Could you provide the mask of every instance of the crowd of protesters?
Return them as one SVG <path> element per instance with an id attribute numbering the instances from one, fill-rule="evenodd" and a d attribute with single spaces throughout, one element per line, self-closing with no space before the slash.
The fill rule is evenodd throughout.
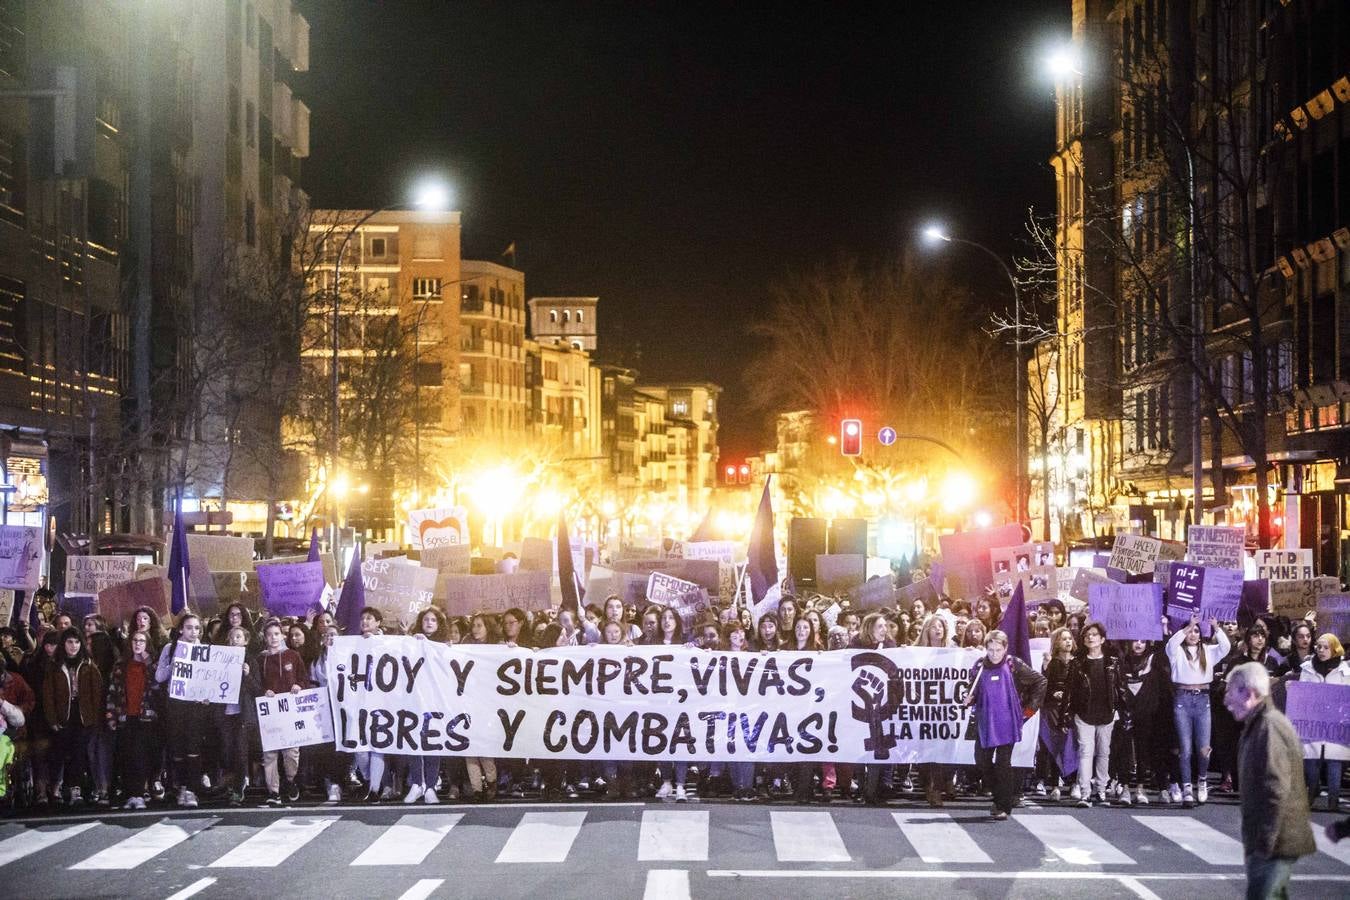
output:
<path id="1" fill-rule="evenodd" d="M 975 766 L 721 763 L 664 765 L 604 760 L 564 761 L 340 753 L 330 744 L 263 753 L 258 736 L 254 699 L 325 685 L 326 654 L 339 630 L 328 611 L 304 620 L 267 618 L 235 603 L 209 619 L 188 613 L 170 624 L 145 607 L 121 623 L 56 614 L 33 633 L 23 625 L 0 628 L 0 711 L 11 752 L 0 752 L 4 808 L 12 812 L 88 806 L 144 809 L 151 804 L 285 805 L 301 802 L 431 803 L 505 798 L 653 797 L 676 802 L 719 797 L 748 801 L 885 803 L 901 799 L 937 807 L 957 798 L 993 798 L 992 816 L 1002 819 L 1027 800 L 1087 807 L 1168 804 L 1190 807 L 1240 790 L 1235 720 L 1223 704 L 1225 673 L 1244 662 L 1260 663 L 1270 674 L 1277 705 L 1287 680 L 1350 683 L 1341 641 L 1310 621 L 1267 617 L 1248 623 L 1192 622 L 1159 642 L 1113 640 L 1102 626 L 1052 600 L 1036 607 L 1024 624 L 1030 635 L 1049 638 L 1049 652 L 1027 664 L 1011 655 L 999 598 L 989 594 L 973 604 L 951 599 L 859 612 L 828 597 L 784 597 L 776 611 L 755 621 L 746 607 L 711 608 L 688 633 L 674 609 L 628 605 L 615 595 L 574 610 L 448 616 L 435 606 L 422 612 L 406 632 L 429 641 L 536 648 L 575 645 L 685 645 L 731 652 L 810 651 L 916 646 L 983 649 L 966 696 L 977 725 Z M 247 648 L 241 693 L 235 705 L 195 703 L 166 696 L 175 644 L 203 642 Z M 1337 811 L 1348 746 L 1321 742 L 1302 744 L 1308 799 Z M 1012 769 L 1010 760 L 1024 719 L 1042 711 L 1033 770 Z M 401 634 L 369 607 L 361 615 L 362 634 Z"/>

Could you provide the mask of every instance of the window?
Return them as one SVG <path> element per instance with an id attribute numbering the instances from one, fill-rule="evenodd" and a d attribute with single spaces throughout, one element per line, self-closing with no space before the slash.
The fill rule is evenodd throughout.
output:
<path id="1" fill-rule="evenodd" d="M 566 310 L 563 310 L 562 319 L 564 323 L 570 323 L 570 311 Z"/>
<path id="2" fill-rule="evenodd" d="M 441 280 L 437 278 L 420 277 L 412 279 L 412 293 L 415 298 L 439 298 L 442 296 L 441 291 Z"/>
<path id="3" fill-rule="evenodd" d="M 576 350 L 580 351 L 585 350 L 580 341 L 571 341 L 571 346 Z"/>
<path id="4" fill-rule="evenodd" d="M 382 237 L 371 238 L 371 255 L 375 257 L 385 257 L 387 252 L 386 239 Z"/>
<path id="5" fill-rule="evenodd" d="M 442 385 L 442 364 L 438 362 L 423 362 L 419 361 L 416 365 L 415 377 L 417 386 L 432 387 L 438 387 Z"/>
<path id="6" fill-rule="evenodd" d="M 558 310 L 549 310 L 549 319 L 550 323 L 557 323 L 558 319 Z"/>
<path id="7" fill-rule="evenodd" d="M 689 404 L 687 400 L 673 400 L 671 405 L 672 415 L 676 416 L 685 417 L 689 415 Z"/>
<path id="8" fill-rule="evenodd" d="M 583 316 L 583 310 L 577 310 L 575 316 L 576 314 L 576 322 L 581 323 L 584 321 Z"/>

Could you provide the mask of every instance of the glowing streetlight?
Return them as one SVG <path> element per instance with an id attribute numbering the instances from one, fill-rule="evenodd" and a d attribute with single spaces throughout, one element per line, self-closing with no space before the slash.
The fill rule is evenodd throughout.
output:
<path id="1" fill-rule="evenodd" d="M 942 495 L 944 507 L 951 511 L 959 511 L 970 507 L 974 502 L 977 496 L 977 486 L 974 479 L 969 474 L 962 472 L 953 472 L 947 476 L 942 485 Z"/>
<path id="2" fill-rule="evenodd" d="M 952 239 L 944 227 L 936 224 L 931 224 L 922 229 L 921 234 L 925 241 L 931 244 L 935 244 L 941 242 L 951 242 Z"/>
<path id="3" fill-rule="evenodd" d="M 1057 47 L 1048 54 L 1044 61 L 1045 69 L 1055 80 L 1065 80 L 1073 76 L 1081 76 L 1083 72 L 1083 59 L 1079 48 L 1071 43 L 1067 43 Z"/>
<path id="4" fill-rule="evenodd" d="M 429 179 L 418 184 L 415 189 L 413 203 L 417 208 L 432 211 L 443 211 L 449 208 L 451 200 L 449 187 L 439 180 Z"/>

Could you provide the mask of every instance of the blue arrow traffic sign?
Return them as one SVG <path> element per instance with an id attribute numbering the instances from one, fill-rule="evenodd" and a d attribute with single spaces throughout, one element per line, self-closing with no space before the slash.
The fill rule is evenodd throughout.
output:
<path id="1" fill-rule="evenodd" d="M 890 446 L 897 440 L 897 433 L 893 427 L 885 426 L 878 431 L 878 440 L 884 446 Z"/>

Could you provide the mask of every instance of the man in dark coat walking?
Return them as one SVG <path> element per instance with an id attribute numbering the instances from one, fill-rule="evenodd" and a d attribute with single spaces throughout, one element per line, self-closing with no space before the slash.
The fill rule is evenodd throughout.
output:
<path id="1" fill-rule="evenodd" d="M 1300 857 L 1314 853 L 1316 847 L 1309 822 L 1307 793 L 1303 775 L 1302 745 L 1289 719 L 1270 702 L 1270 676 L 1264 665 L 1250 661 L 1232 669 L 1227 678 L 1224 705 L 1243 726 L 1238 749 L 1238 773 L 1241 786 L 1242 833 L 1247 873 L 1247 899 L 1286 898 L 1293 863 Z"/>

